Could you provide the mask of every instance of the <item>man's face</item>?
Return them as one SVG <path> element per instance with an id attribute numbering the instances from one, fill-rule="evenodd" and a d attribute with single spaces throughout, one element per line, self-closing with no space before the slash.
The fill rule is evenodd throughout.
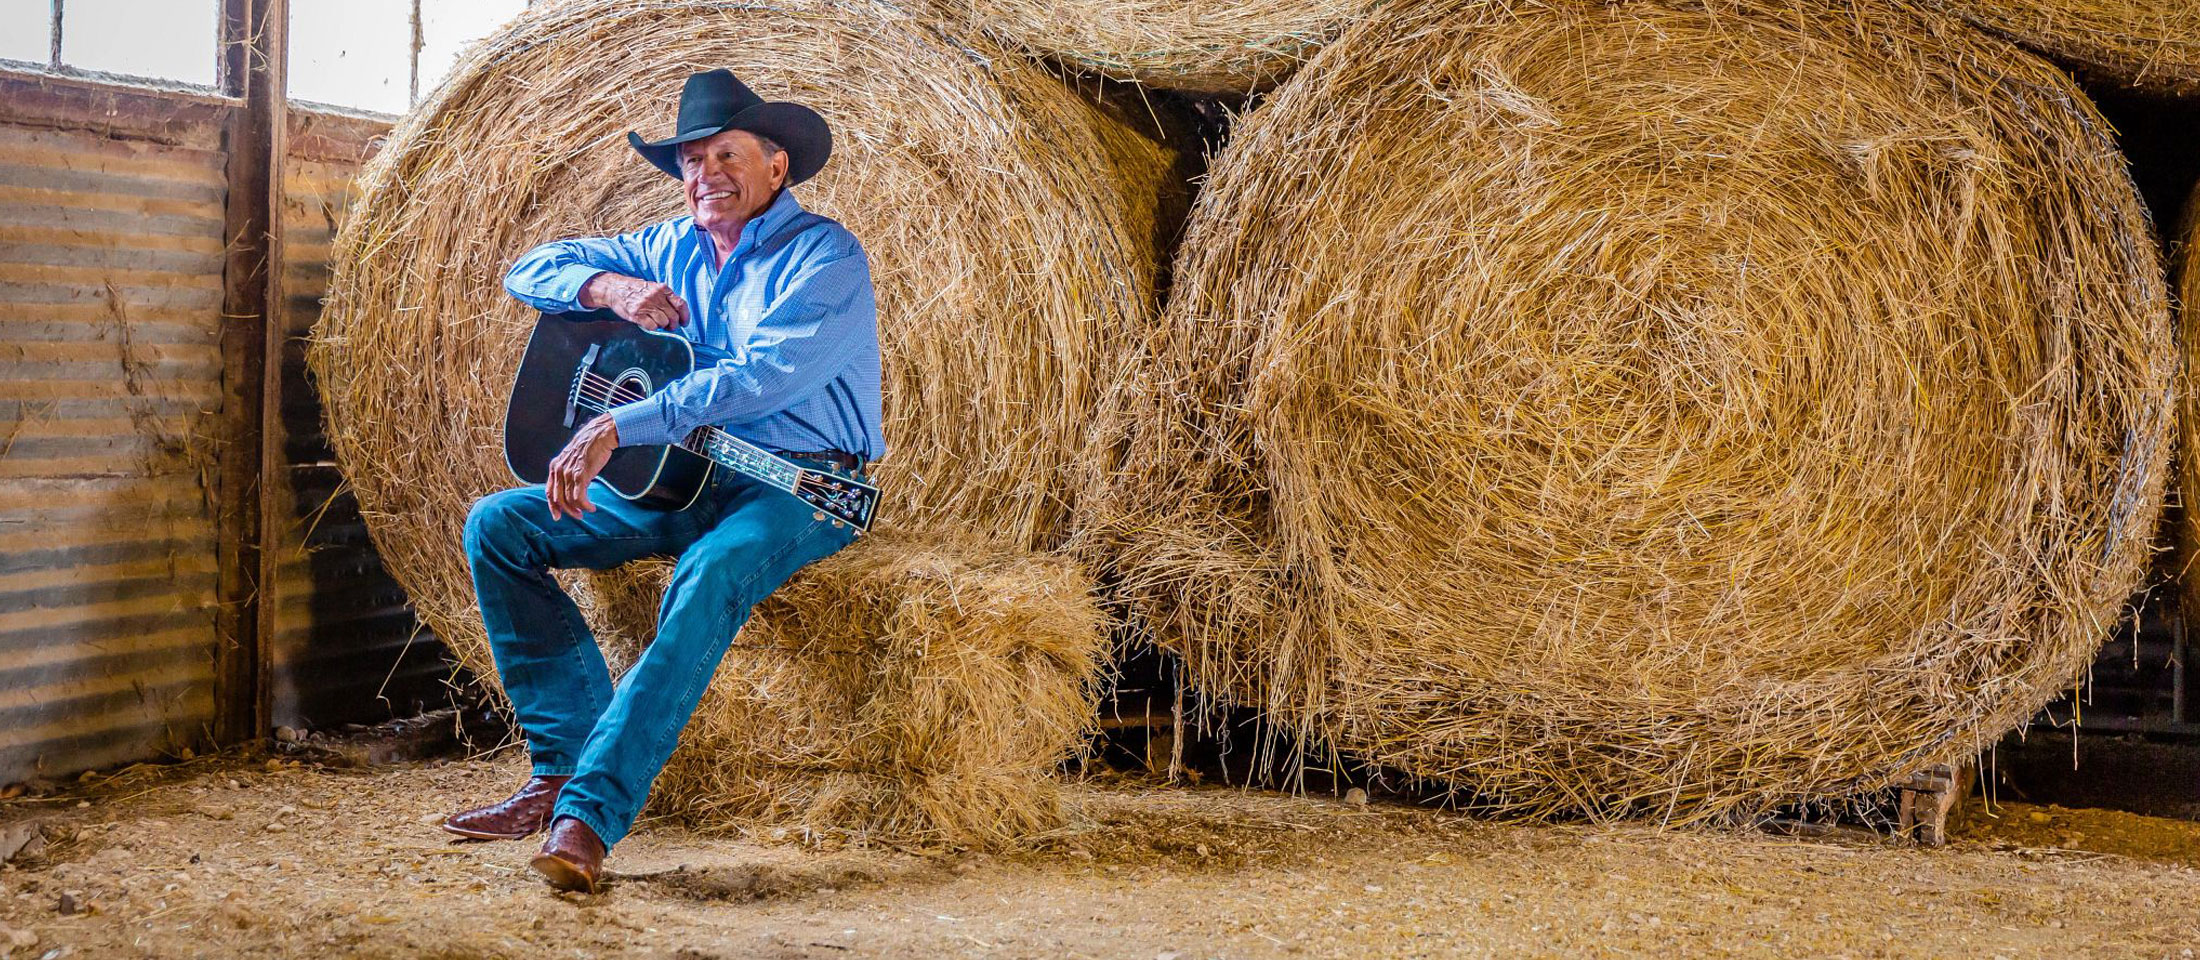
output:
<path id="1" fill-rule="evenodd" d="M 706 230 L 742 224 L 760 214 L 769 205 L 778 187 L 786 181 L 788 157 L 784 152 L 767 151 L 757 137 L 745 131 L 728 130 L 704 139 L 679 145 L 685 198 L 695 222 Z"/>

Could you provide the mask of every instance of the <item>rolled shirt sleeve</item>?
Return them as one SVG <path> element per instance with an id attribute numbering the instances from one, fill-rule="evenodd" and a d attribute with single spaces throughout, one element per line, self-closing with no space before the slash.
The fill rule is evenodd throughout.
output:
<path id="1" fill-rule="evenodd" d="M 764 310 L 744 349 L 669 383 L 651 396 L 610 410 L 622 446 L 678 443 L 698 427 L 711 424 L 741 423 L 771 416 L 813 395 L 842 373 L 867 345 L 875 342 L 876 308 L 867 259 L 851 238 L 849 249 L 822 255 L 795 275 Z"/>
<path id="2" fill-rule="evenodd" d="M 610 272 L 658 281 L 655 252 L 663 224 L 609 237 L 559 240 L 537 246 L 519 258 L 505 275 L 505 288 L 514 298 L 545 313 L 566 313 L 588 309 L 579 303 L 580 292 L 587 282 L 599 273 Z"/>

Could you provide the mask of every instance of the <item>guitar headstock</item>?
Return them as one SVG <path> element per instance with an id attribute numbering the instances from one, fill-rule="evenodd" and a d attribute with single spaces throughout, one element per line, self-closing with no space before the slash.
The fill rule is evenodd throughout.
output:
<path id="1" fill-rule="evenodd" d="M 860 532 L 868 532 L 877 503 L 878 491 L 875 487 L 829 473 L 804 469 L 796 481 L 794 495 L 829 517 L 854 526 Z"/>

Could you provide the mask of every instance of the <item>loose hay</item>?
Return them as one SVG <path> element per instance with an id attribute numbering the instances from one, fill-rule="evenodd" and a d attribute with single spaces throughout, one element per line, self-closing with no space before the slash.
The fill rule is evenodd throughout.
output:
<path id="1" fill-rule="evenodd" d="M 1939 0 L 1943 6 L 1978 25 L 2127 85 L 2182 96 L 2200 95 L 2200 4 L 2189 0 Z"/>
<path id="2" fill-rule="evenodd" d="M 1096 715 L 1096 681 L 1108 636 L 1088 578 L 1068 561 L 968 542 L 875 537 L 814 565 L 767 601 L 736 640 L 653 793 L 652 810 L 712 825 L 796 824 L 809 832 L 884 842 L 993 848 L 1060 823 L 1062 812 L 1053 771 L 1086 738 Z M 660 594 L 671 565 L 653 564 L 644 579 Z M 655 611 L 655 595 L 640 595 L 631 614 Z"/>
<path id="3" fill-rule="evenodd" d="M 2062 73 L 2000 41 L 1902 7 L 1836 2 L 1810 16 L 1745 2 L 1520 3 L 1503 12 L 1457 1 L 1404 8 L 1351 29 L 1240 125 L 1195 208 L 1149 364 L 1109 405 L 1128 452 L 1087 545 L 1113 560 L 1140 626 L 1187 656 L 1193 681 L 1304 735 L 1524 813 L 1703 819 L 1878 787 L 1989 743 L 2078 677 L 2146 569 L 2165 480 L 2174 360 L 2166 292 L 2146 217 L 2102 121 Z"/>
<path id="4" fill-rule="evenodd" d="M 628 150 L 624 131 L 665 129 L 683 76 L 694 70 L 729 65 L 768 98 L 802 100 L 835 125 L 836 154 L 823 175 L 796 190 L 806 205 L 840 219 L 865 243 L 874 269 L 885 358 L 888 459 L 877 468 L 889 527 L 966 527 L 1027 547 L 1060 539 L 1073 465 L 1080 462 L 1112 340 L 1151 323 L 1155 256 L 1153 206 L 1169 158 L 1024 60 L 942 34 L 886 6 L 801 0 L 761 3 L 685 0 L 574 0 L 535 8 L 474 50 L 428 102 L 401 123 L 363 176 L 361 194 L 336 243 L 334 278 L 311 354 L 333 441 L 381 553 L 424 619 L 486 683 L 494 677 L 459 542 L 469 502 L 512 482 L 500 454 L 503 401 L 534 315 L 501 292 L 500 277 L 519 252 L 550 238 L 626 230 L 682 211 L 677 187 Z M 642 631 L 652 620 L 617 623 L 593 617 L 606 636 Z M 615 592 L 624 573 L 596 580 Z"/>
<path id="5" fill-rule="evenodd" d="M 921 0 L 942 17 L 984 31 L 1002 41 L 1053 58 L 1078 71 L 1161 87 L 1209 93 L 1244 93 L 1274 85 L 1356 17 L 1375 5 L 1376 0 L 1250 0 L 1236 3 L 1211 0 Z"/>

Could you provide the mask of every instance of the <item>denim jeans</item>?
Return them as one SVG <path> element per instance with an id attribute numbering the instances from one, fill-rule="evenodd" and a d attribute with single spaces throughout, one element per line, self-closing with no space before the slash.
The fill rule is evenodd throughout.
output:
<path id="1" fill-rule="evenodd" d="M 535 775 L 569 775 L 553 815 L 576 817 L 591 827 L 608 848 L 626 836 L 732 639 L 753 608 L 799 569 L 850 544 L 856 533 L 822 519 L 795 497 L 727 470 L 716 469 L 695 504 L 675 512 L 626 503 L 599 482 L 589 492 L 596 511 L 552 521 L 541 485 L 504 490 L 477 500 L 466 522 L 464 544 L 497 669 L 528 743 Z M 614 688 L 601 652 L 579 610 L 548 573 L 553 568 L 607 569 L 649 556 L 677 556 L 676 568 L 659 613 L 656 638 Z M 800 460 L 804 467 L 827 469 L 820 461 Z"/>

